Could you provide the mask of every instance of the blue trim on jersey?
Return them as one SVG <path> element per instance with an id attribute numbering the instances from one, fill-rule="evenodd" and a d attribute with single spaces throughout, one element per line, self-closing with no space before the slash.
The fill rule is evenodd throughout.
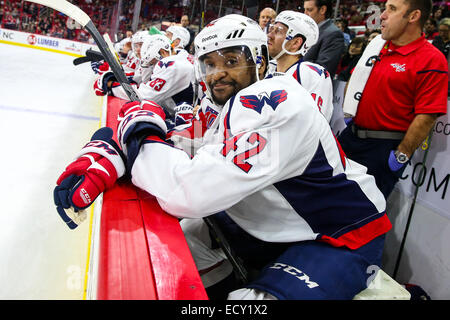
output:
<path id="1" fill-rule="evenodd" d="M 296 68 L 297 76 L 298 74 L 298 79 L 295 80 L 297 80 L 299 84 L 301 84 L 300 71 L 300 65 L 304 62 L 302 57 L 301 59 L 296 62 L 286 69 L 287 70 L 288 70 L 294 66 L 296 64 L 297 64 Z"/>
<path id="2" fill-rule="evenodd" d="M 367 197 L 356 182 L 347 179 L 344 173 L 333 176 L 333 170 L 326 158 L 323 148 L 319 143 L 315 154 L 305 171 L 299 176 L 273 184 L 277 189 L 290 204 L 294 209 L 310 226 L 314 232 L 334 238 L 336 238 L 350 231 L 358 228 L 382 216 L 385 212 L 379 213 L 376 207 Z M 326 202 L 324 202 L 324 195 L 326 195 Z"/>
<path id="3" fill-rule="evenodd" d="M 228 111 L 226 115 L 225 126 L 227 127 L 224 129 L 228 130 L 231 130 L 230 122 L 230 118 L 231 110 L 235 100 L 236 96 L 232 96 L 229 100 L 229 107 Z"/>
<path id="4" fill-rule="evenodd" d="M 185 102 L 191 105 L 194 99 L 194 90 L 192 84 L 189 85 L 189 86 L 176 94 L 172 96 L 172 98 L 174 101 L 176 105 Z"/>

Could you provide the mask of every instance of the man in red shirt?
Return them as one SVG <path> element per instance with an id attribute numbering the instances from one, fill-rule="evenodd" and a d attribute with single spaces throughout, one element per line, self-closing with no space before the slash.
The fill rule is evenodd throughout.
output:
<path id="1" fill-rule="evenodd" d="M 432 5 L 431 0 L 387 0 L 385 11 L 380 15 L 382 38 L 387 41 L 373 67 L 362 94 L 354 120 L 338 138 L 344 151 L 349 158 L 366 166 L 369 174 L 373 175 L 380 189 L 387 199 L 413 153 L 429 134 L 438 116 L 447 113 L 448 66 L 445 56 L 429 43 L 422 32 L 424 24 L 429 15 Z"/>

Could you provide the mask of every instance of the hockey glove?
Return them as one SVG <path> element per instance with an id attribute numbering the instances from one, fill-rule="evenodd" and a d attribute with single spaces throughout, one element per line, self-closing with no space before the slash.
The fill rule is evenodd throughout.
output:
<path id="1" fill-rule="evenodd" d="M 397 158 L 395 155 L 395 151 L 393 150 L 392 149 L 389 156 L 388 163 L 389 167 L 392 172 L 396 172 L 403 168 L 405 165 L 406 167 L 407 161 L 406 163 L 402 163 L 398 162 Z"/>
<path id="2" fill-rule="evenodd" d="M 127 174 L 131 174 L 131 169 L 140 149 L 143 140 L 150 136 L 154 136 L 161 140 L 165 140 L 167 131 L 167 127 L 165 121 L 165 115 L 164 111 L 159 105 L 152 101 L 145 100 L 141 102 L 128 102 L 122 107 L 119 113 L 119 117 L 120 121 L 117 130 L 118 140 L 127 158 L 127 166 L 126 170 Z"/>
<path id="3" fill-rule="evenodd" d="M 100 61 L 91 61 L 91 67 L 95 74 L 97 74 L 101 75 L 106 72 L 110 71 L 109 65 L 106 61 L 102 60 Z"/>
<path id="4" fill-rule="evenodd" d="M 113 72 L 107 72 L 105 73 L 104 73 L 95 81 L 94 86 L 94 91 L 97 96 L 103 96 L 107 94 L 111 94 L 111 89 L 112 88 L 108 87 L 108 82 L 111 81 L 116 82 L 117 80 Z"/>
<path id="5" fill-rule="evenodd" d="M 183 125 L 191 122 L 194 115 L 193 110 L 193 106 L 187 103 L 184 102 L 177 105 L 174 110 L 175 112 L 175 126 Z"/>
<path id="6" fill-rule="evenodd" d="M 114 184 L 117 179 L 124 175 L 125 169 L 122 152 L 112 138 L 113 132 L 111 128 L 105 127 L 95 132 L 91 140 L 79 153 L 76 160 L 69 165 L 58 179 L 56 188 L 54 190 L 54 200 L 58 213 L 71 230 L 75 228 L 86 218 L 85 209 L 89 207 L 101 193 Z"/>

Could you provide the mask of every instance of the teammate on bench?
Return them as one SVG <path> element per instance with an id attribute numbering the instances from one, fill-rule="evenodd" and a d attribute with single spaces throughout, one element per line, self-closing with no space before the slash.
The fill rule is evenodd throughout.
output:
<path id="1" fill-rule="evenodd" d="M 126 157 L 126 167 L 130 171 L 133 184 L 155 196 L 162 208 L 168 213 L 182 219 L 181 224 L 207 292 L 229 280 L 233 270 L 221 249 L 214 246 L 203 218 L 213 214 L 234 252 L 259 273 L 241 288 L 228 286 L 229 299 L 351 299 L 367 286 L 368 278 L 374 274 L 367 272 L 369 266 L 380 264 L 385 233 L 392 227 L 385 212 L 385 200 L 371 176 L 366 174 L 366 168 L 346 158 L 335 139 L 328 123 L 318 109 L 311 95 L 289 75 L 264 79 L 268 63 L 267 36 L 254 20 L 239 15 L 228 15 L 211 22 L 197 36 L 194 41 L 202 78 L 207 86 L 207 94 L 222 110 L 210 128 L 211 134 L 193 157 L 165 142 L 167 130 L 162 109 L 152 102 L 132 102 L 124 105 L 121 111 L 123 117 L 118 128 L 118 141 Z M 57 193 L 70 196 L 59 202 L 71 206 L 71 195 L 79 197 L 77 192 Z M 70 189 L 71 181 L 63 180 L 64 188 Z"/>

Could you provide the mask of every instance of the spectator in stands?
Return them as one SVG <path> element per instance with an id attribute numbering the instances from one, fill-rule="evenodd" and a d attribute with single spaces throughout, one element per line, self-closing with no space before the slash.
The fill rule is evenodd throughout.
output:
<path id="1" fill-rule="evenodd" d="M 368 44 L 372 39 L 376 37 L 376 36 L 381 34 L 381 30 L 379 29 L 373 29 L 371 30 L 367 30 L 367 32 L 365 34 L 367 41 Z"/>
<path id="2" fill-rule="evenodd" d="M 353 39 L 350 44 L 347 51 L 342 58 L 340 64 L 340 68 L 339 66 L 340 71 L 338 74 L 338 80 L 344 81 L 346 82 L 350 79 L 351 73 L 359 60 L 365 48 L 366 44 L 366 38 L 362 36 L 358 36 Z"/>
<path id="3" fill-rule="evenodd" d="M 388 0 L 385 9 L 381 15 L 382 37 L 372 41 L 366 49 L 368 56 L 375 56 L 379 59 L 371 59 L 367 67 L 353 71 L 346 93 L 344 104 L 344 112 L 357 109 L 353 120 L 338 137 L 341 146 L 347 157 L 367 167 L 369 174 L 374 176 L 378 187 L 387 199 L 414 152 L 430 133 L 438 116 L 446 113 L 447 107 L 448 66 L 446 60 L 440 52 L 425 39 L 422 30 L 432 8 L 432 0 Z M 365 74 L 367 81 L 362 80 Z"/>
<path id="4" fill-rule="evenodd" d="M 51 27 L 51 24 L 48 17 L 46 16 L 45 15 L 43 19 L 39 21 L 38 25 L 43 34 L 47 34 L 49 31 Z"/>
<path id="5" fill-rule="evenodd" d="M 74 19 L 70 18 L 68 18 L 66 22 L 67 31 L 69 39 L 74 39 L 75 37 L 75 30 L 76 30 L 78 25 L 79 25 Z"/>
<path id="6" fill-rule="evenodd" d="M 319 27 L 319 38 L 317 43 L 308 51 L 304 57 L 305 61 L 310 61 L 318 64 L 326 68 L 333 79 L 341 58 L 345 50 L 345 41 L 341 30 L 337 28 L 331 19 L 332 9 L 332 0 L 306 0 L 304 3 L 304 12 L 315 20 Z"/>
<path id="7" fill-rule="evenodd" d="M 265 7 L 260 13 L 258 22 L 260 26 L 264 31 L 266 27 L 267 26 L 275 19 L 275 18 L 277 14 L 275 10 L 269 7 Z"/>
<path id="8" fill-rule="evenodd" d="M 363 16 L 361 15 L 360 11 L 356 5 L 352 5 L 350 9 L 350 12 L 351 16 L 349 20 L 349 25 L 354 26 L 361 25 L 363 20 Z"/>
<path id="9" fill-rule="evenodd" d="M 434 11 L 433 16 L 434 19 L 438 24 L 440 21 L 443 17 L 443 12 L 442 8 L 439 7 Z"/>
<path id="10" fill-rule="evenodd" d="M 181 18 L 180 22 L 181 26 L 185 28 L 189 31 L 190 35 L 190 39 L 188 44 L 186 45 L 184 49 L 187 51 L 192 53 L 191 46 L 195 37 L 195 31 L 189 27 L 190 25 L 190 21 L 188 15 L 183 15 Z"/>
<path id="11" fill-rule="evenodd" d="M 430 41 L 432 41 L 439 33 L 437 29 L 437 25 L 436 21 L 432 18 L 429 18 L 425 23 L 424 27 L 424 31 L 426 39 Z"/>
<path id="12" fill-rule="evenodd" d="M 439 24 L 438 34 L 434 39 L 432 43 L 435 47 L 436 47 L 445 55 L 446 59 L 449 59 L 450 43 L 450 18 L 443 18 Z"/>
<path id="13" fill-rule="evenodd" d="M 4 11 L 5 11 L 3 7 L 3 2 L 0 7 L 0 25 L 3 20 L 4 14 L 5 14 Z"/>
<path id="14" fill-rule="evenodd" d="M 336 26 L 342 31 L 344 37 L 345 45 L 348 46 L 350 44 L 351 40 L 350 34 L 345 31 L 345 25 L 343 21 L 343 20 L 340 19 L 335 21 Z"/>
<path id="15" fill-rule="evenodd" d="M 15 19 L 10 11 L 6 11 L 5 13 L 4 22 L 4 28 L 8 29 L 12 29 L 13 30 L 17 29 L 18 25 L 17 24 L 17 19 Z"/>

